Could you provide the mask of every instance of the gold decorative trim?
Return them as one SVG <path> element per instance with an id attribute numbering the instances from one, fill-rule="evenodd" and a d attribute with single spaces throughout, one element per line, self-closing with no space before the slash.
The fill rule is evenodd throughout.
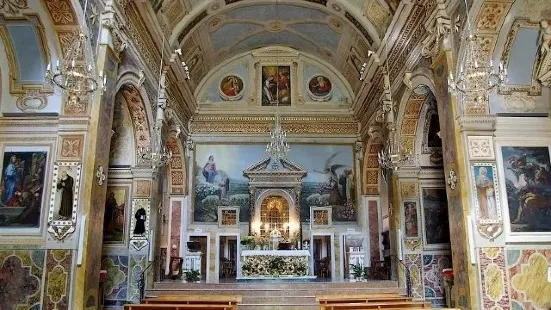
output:
<path id="1" fill-rule="evenodd" d="M 503 233 L 503 227 L 502 223 L 492 224 L 488 224 L 478 223 L 477 225 L 477 229 L 480 234 L 485 238 L 490 240 L 493 241 Z"/>
<path id="2" fill-rule="evenodd" d="M 404 246 L 408 249 L 412 251 L 416 250 L 421 244 L 421 239 L 419 238 L 405 238 L 404 241 Z"/>

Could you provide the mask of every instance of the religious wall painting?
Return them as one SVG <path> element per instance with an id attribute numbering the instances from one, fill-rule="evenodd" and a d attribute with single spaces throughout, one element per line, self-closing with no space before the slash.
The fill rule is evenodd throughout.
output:
<path id="1" fill-rule="evenodd" d="M 130 225 L 130 242 L 134 249 L 139 251 L 143 249 L 148 243 L 148 236 L 150 216 L 150 199 L 146 198 L 134 198 L 132 202 L 131 227 Z"/>
<path id="2" fill-rule="evenodd" d="M 103 234 L 104 243 L 109 244 L 124 244 L 125 238 L 126 215 L 125 210 L 128 203 L 128 196 L 129 188 L 120 186 L 107 186 L 107 195 L 105 203 L 105 211 L 103 228 L 104 236 Z"/>
<path id="3" fill-rule="evenodd" d="M 446 189 L 444 187 L 440 188 L 422 188 L 423 220 L 423 230 L 425 234 L 424 239 L 424 244 L 426 248 L 435 248 L 448 247 L 450 243 L 450 232 L 448 216 L 448 205 L 446 193 Z"/>
<path id="4" fill-rule="evenodd" d="M 501 149 L 505 183 L 505 188 L 509 213 L 509 220 L 511 233 L 520 233 L 551 232 L 551 181 L 549 147 L 526 147 L 504 146 Z"/>
<path id="5" fill-rule="evenodd" d="M 291 106 L 291 73 L 290 66 L 262 66 L 261 93 L 261 100 L 262 106 Z"/>
<path id="6" fill-rule="evenodd" d="M 316 75 L 309 80 L 308 85 L 308 94 L 311 99 L 315 101 L 328 101 L 331 99 L 333 87 L 331 81 L 326 77 L 322 75 Z"/>
<path id="7" fill-rule="evenodd" d="M 239 206 L 240 222 L 248 222 L 250 213 L 250 197 L 248 187 L 248 180 L 243 175 L 244 170 L 265 157 L 265 145 L 216 145 L 198 144 L 196 148 L 195 177 L 194 222 L 218 222 L 218 206 Z M 291 145 L 288 159 L 309 171 L 303 180 L 300 200 L 302 221 L 306 221 L 310 215 L 310 207 L 332 207 L 332 221 L 356 221 L 356 189 L 354 181 L 353 154 L 353 149 L 351 145 L 306 145 Z"/>
<path id="8" fill-rule="evenodd" d="M 472 165 L 472 179 L 474 187 L 473 192 L 474 194 L 476 218 L 479 223 L 497 223 L 501 222 L 501 210 L 499 202 L 499 195 L 497 183 L 497 170 L 495 164 L 489 163 L 476 163 Z"/>
<path id="9" fill-rule="evenodd" d="M 418 221 L 417 202 L 415 201 L 406 201 L 402 204 L 404 205 L 403 211 L 404 209 L 404 214 L 405 236 L 406 238 L 419 237 Z"/>
<path id="10" fill-rule="evenodd" d="M 230 74 L 222 78 L 219 88 L 221 99 L 228 101 L 234 101 L 238 100 L 242 98 L 244 93 L 244 83 L 242 78 L 234 74 Z"/>
<path id="11" fill-rule="evenodd" d="M 38 228 L 40 224 L 41 213 L 44 193 L 48 147 L 14 146 L 6 146 L 4 149 L 2 163 L 2 171 L 0 183 L 0 228 Z"/>
<path id="12" fill-rule="evenodd" d="M 68 235 L 74 232 L 76 224 L 79 192 L 80 186 L 81 162 L 55 162 L 54 167 L 48 216 L 48 231 L 54 237 L 59 240 L 63 239 Z"/>
<path id="13" fill-rule="evenodd" d="M 310 220 L 312 229 L 313 228 L 326 228 L 332 226 L 332 208 L 330 207 L 312 207 L 311 210 Z"/>

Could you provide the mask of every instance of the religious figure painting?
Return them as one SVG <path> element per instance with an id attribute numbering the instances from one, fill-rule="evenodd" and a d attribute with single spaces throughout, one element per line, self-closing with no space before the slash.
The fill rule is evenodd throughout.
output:
<path id="1" fill-rule="evenodd" d="M 239 76 L 231 74 L 233 75 L 228 75 L 224 77 L 220 83 L 220 93 L 221 97 L 225 100 L 231 101 L 240 100 L 243 95 L 243 90 L 244 84 L 242 79 Z"/>
<path id="2" fill-rule="evenodd" d="M 124 244 L 125 238 L 125 210 L 127 203 L 127 187 L 122 187 L 108 186 L 107 191 L 107 195 L 105 205 L 105 211 L 103 229 L 104 234 L 103 237 L 105 243 L 118 244 Z"/>
<path id="3" fill-rule="evenodd" d="M 2 171 L 0 183 L 0 228 L 39 228 L 40 222 L 43 196 L 45 184 L 45 171 L 47 160 L 47 153 L 46 148 L 36 147 L 17 147 L 18 150 L 28 148 L 29 150 L 21 151 L 17 151 L 12 147 L 6 147 L 4 151 L 2 165 Z"/>
<path id="4" fill-rule="evenodd" d="M 316 75 L 309 80 L 308 87 L 308 92 L 311 99 L 315 101 L 327 101 L 331 99 L 332 88 L 332 84 L 330 80 L 326 77 L 321 75 Z"/>
<path id="5" fill-rule="evenodd" d="M 79 162 L 56 162 L 54 165 L 54 180 L 52 188 L 51 197 L 52 206 L 50 208 L 50 214 L 49 219 L 53 221 L 61 221 L 66 222 L 63 224 L 69 224 L 76 219 L 76 211 L 78 199 L 78 193 L 81 167 Z"/>
<path id="6" fill-rule="evenodd" d="M 261 101 L 263 106 L 291 106 L 291 75 L 290 66 L 263 66 L 262 69 Z"/>
<path id="7" fill-rule="evenodd" d="M 422 191 L 423 215 L 425 238 L 424 242 L 426 246 L 433 246 L 446 245 L 450 243 L 450 232 L 448 216 L 448 206 L 446 192 L 446 188 L 423 188 Z"/>
<path id="8" fill-rule="evenodd" d="M 218 222 L 218 207 L 240 206 L 240 222 L 249 222 L 250 206 L 248 186 L 248 179 L 243 176 L 243 171 L 251 165 L 265 158 L 266 145 L 256 144 L 230 145 L 201 144 L 196 146 L 195 179 L 194 222 Z M 304 179 L 300 199 L 301 213 L 303 222 L 310 218 L 310 207 L 332 207 L 332 221 L 356 221 L 357 212 L 356 207 L 356 188 L 354 180 L 354 162 L 352 145 L 317 145 L 297 144 L 290 147 L 288 159 L 304 168 L 308 173 Z"/>
<path id="9" fill-rule="evenodd" d="M 404 213 L 405 233 L 405 237 L 419 237 L 418 221 L 417 208 L 417 203 L 414 201 L 405 201 L 404 204 Z"/>
<path id="10" fill-rule="evenodd" d="M 132 201 L 132 208 L 130 232 L 131 234 L 131 239 L 147 239 L 147 232 L 149 228 L 149 221 L 150 203 L 149 199 L 145 198 L 134 198 Z"/>
<path id="11" fill-rule="evenodd" d="M 550 156 L 548 147 L 519 147 L 503 146 L 501 150 L 503 161 L 507 200 L 511 232 L 551 232 L 551 191 Z"/>
<path id="12" fill-rule="evenodd" d="M 477 219 L 484 223 L 497 222 L 501 220 L 501 212 L 499 206 L 499 199 L 496 174 L 496 168 L 494 164 L 486 163 L 477 163 L 473 165 L 472 170 L 475 188 L 475 199 Z"/>

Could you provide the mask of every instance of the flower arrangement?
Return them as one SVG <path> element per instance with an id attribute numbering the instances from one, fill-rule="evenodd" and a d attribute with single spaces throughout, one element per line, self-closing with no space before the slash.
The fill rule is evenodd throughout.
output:
<path id="1" fill-rule="evenodd" d="M 308 274 L 308 258 L 306 257 L 291 256 L 287 257 L 273 256 L 250 256 L 245 259 L 242 269 L 244 276 L 304 276 Z"/>
<path id="2" fill-rule="evenodd" d="M 453 269 L 447 268 L 442 270 L 442 275 L 443 279 L 447 285 L 449 287 L 453 286 L 454 282 L 454 278 Z"/>
<path id="3" fill-rule="evenodd" d="M 254 237 L 252 236 L 246 236 L 242 238 L 240 242 L 242 246 L 243 245 L 251 245 L 254 241 Z"/>
<path id="4" fill-rule="evenodd" d="M 200 281 L 201 277 L 200 273 L 198 270 L 190 269 L 184 271 L 184 275 L 186 282 L 191 283 L 197 282 Z"/>

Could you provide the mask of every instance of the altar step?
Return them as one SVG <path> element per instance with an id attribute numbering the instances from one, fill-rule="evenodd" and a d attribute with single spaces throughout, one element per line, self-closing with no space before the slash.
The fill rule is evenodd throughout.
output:
<path id="1" fill-rule="evenodd" d="M 201 294 L 230 295 L 242 295 L 242 301 L 239 305 L 239 309 L 250 310 L 285 310 L 298 309 L 302 310 L 319 309 L 319 305 L 316 302 L 315 296 L 319 294 L 364 293 L 390 293 L 405 294 L 405 290 L 397 287 L 397 281 L 369 281 L 367 282 L 323 282 L 291 283 L 287 282 L 281 283 L 200 283 L 160 282 L 155 283 L 153 288 L 146 291 L 146 297 L 150 297 L 164 295 L 192 295 Z"/>

